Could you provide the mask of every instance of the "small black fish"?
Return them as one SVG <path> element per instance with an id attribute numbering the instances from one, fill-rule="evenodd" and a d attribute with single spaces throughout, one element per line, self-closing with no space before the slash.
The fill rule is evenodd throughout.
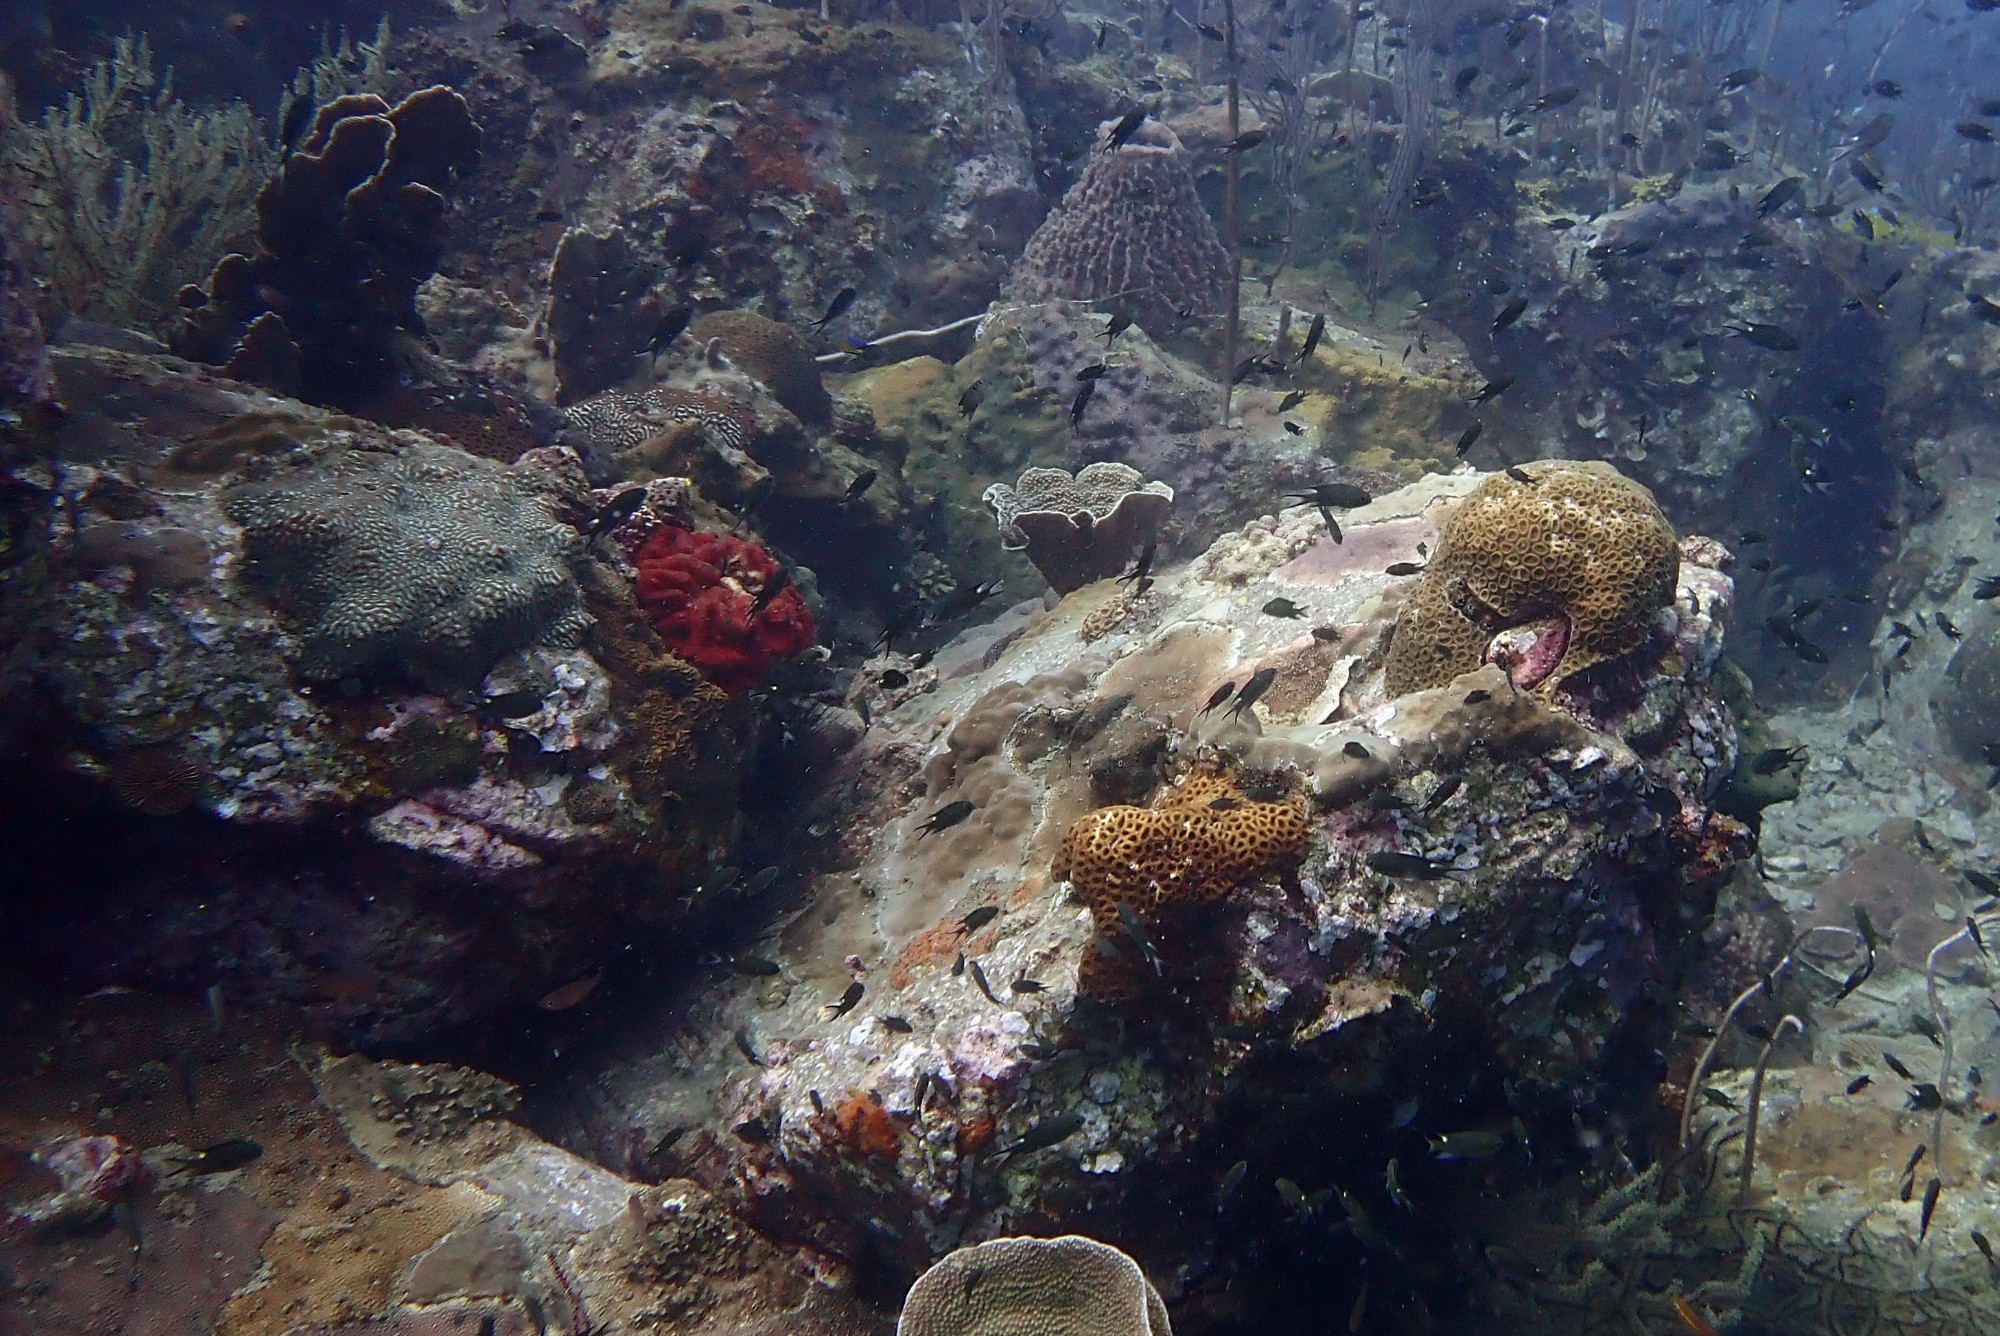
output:
<path id="1" fill-rule="evenodd" d="M 1530 112 L 1538 112 L 1558 109 L 1576 100 L 1582 90 L 1576 85 L 1565 85 L 1546 92 L 1526 108 Z"/>
<path id="2" fill-rule="evenodd" d="M 529 688 L 494 696 L 478 698 L 474 706 L 477 713 L 492 719 L 509 720 L 527 717 L 542 710 L 546 703 L 544 693 Z"/>
<path id="3" fill-rule="evenodd" d="M 1516 377 L 1510 373 L 1489 380 L 1468 402 L 1477 405 L 1486 403 L 1503 393 L 1515 383 Z"/>
<path id="4" fill-rule="evenodd" d="M 1110 316 L 1105 333 L 1105 339 L 1107 347 L 1121 333 L 1130 328 L 1133 322 L 1131 316 L 1123 313 L 1115 313 Z"/>
<path id="5" fill-rule="evenodd" d="M 1747 322 L 1741 326 L 1727 325 L 1725 329 L 1764 349 L 1774 351 L 1795 351 L 1803 347 L 1798 339 L 1782 327 L 1774 324 L 1755 322 Z"/>
<path id="6" fill-rule="evenodd" d="M 693 316 L 692 308 L 686 305 L 676 305 L 663 313 L 639 351 L 641 355 L 652 357 L 669 347 L 687 327 Z"/>
<path id="7" fill-rule="evenodd" d="M 1757 207 L 1759 218 L 1767 218 L 1803 194 L 1806 183 L 1801 177 L 1784 177 L 1760 198 Z"/>
<path id="8" fill-rule="evenodd" d="M 279 138 L 281 150 L 281 162 L 288 160 L 313 118 L 316 104 L 312 92 L 293 95 L 286 104 L 281 117 Z"/>
<path id="9" fill-rule="evenodd" d="M 583 535 L 586 541 L 593 540 L 601 534 L 614 530 L 645 504 L 649 490 L 643 486 L 632 486 L 619 491 L 602 505 L 585 525 Z"/>
<path id="10" fill-rule="evenodd" d="M 877 1017 L 885 1027 L 894 1033 L 903 1034 L 909 1034 L 913 1032 L 913 1026 L 906 1018 L 894 1015 L 882 1015 Z"/>
<path id="11" fill-rule="evenodd" d="M 1081 1116 L 1073 1112 L 1045 1120 L 1031 1128 L 1014 1144 L 1005 1148 L 1004 1154 L 1012 1155 L 1025 1154 L 1054 1146 L 1079 1131 L 1084 1124 Z"/>
<path id="12" fill-rule="evenodd" d="M 983 401 L 985 394 L 983 380 L 975 379 L 961 394 L 957 401 L 961 416 L 969 419 Z"/>
<path id="13" fill-rule="evenodd" d="M 1958 123 L 1954 128 L 1961 137 L 1976 142 L 1991 143 L 1995 141 L 1995 133 L 1992 127 L 1978 121 L 1966 121 Z"/>
<path id="14" fill-rule="evenodd" d="M 961 930 L 968 935 L 977 931 L 999 915 L 1000 909 L 996 906 L 989 905 L 976 908 L 961 918 Z"/>
<path id="15" fill-rule="evenodd" d="M 1108 368 L 1106 363 L 1100 362 L 1085 367 L 1076 373 L 1075 377 L 1076 381 L 1092 381 L 1102 378 Z"/>
<path id="16" fill-rule="evenodd" d="M 1335 544 L 1341 544 L 1343 540 L 1343 534 L 1329 507 L 1322 505 L 1318 507 L 1321 518 L 1327 527 L 1330 536 Z"/>
<path id="17" fill-rule="evenodd" d="M 833 1019 L 851 1012 L 863 997 L 865 990 L 864 985 L 858 979 L 851 982 L 839 1000 L 834 1003 L 827 1004 L 821 1008 L 821 1019 Z"/>
<path id="18" fill-rule="evenodd" d="M 1245 152 L 1263 143 L 1268 137 L 1268 132 L 1260 128 L 1244 132 L 1240 134 L 1223 147 L 1222 152 L 1228 154 Z"/>
<path id="19" fill-rule="evenodd" d="M 911 680 L 908 674 L 898 669 L 886 669 L 878 677 L 879 684 L 888 689 L 895 690 L 907 686 Z"/>
<path id="20" fill-rule="evenodd" d="M 245 1138 L 235 1138 L 198 1150 L 185 1164 L 188 1173 L 198 1175 L 229 1171 L 250 1164 L 262 1156 L 264 1150 L 258 1142 Z"/>
<path id="21" fill-rule="evenodd" d="M 1845 1093 L 1850 1096 L 1857 1094 L 1872 1082 L 1872 1075 L 1864 1073 L 1852 1080 L 1845 1088 Z"/>
<path id="22" fill-rule="evenodd" d="M 843 495 L 840 504 L 847 504 L 861 498 L 879 477 L 877 470 L 871 468 L 862 470 L 850 484 Z"/>
<path id="23" fill-rule="evenodd" d="M 1342 747 L 1343 754 L 1352 759 L 1367 760 L 1373 759 L 1372 755 L 1362 743 L 1354 740 L 1349 740 Z"/>
<path id="24" fill-rule="evenodd" d="M 1119 148 L 1128 141 L 1150 114 L 1149 109 L 1142 105 L 1123 115 L 1107 132 L 1105 141 L 1108 148 L 1114 150 Z"/>
<path id="25" fill-rule="evenodd" d="M 1261 609 L 1263 614 L 1288 619 L 1298 619 L 1306 616 L 1306 611 L 1290 600 L 1282 597 L 1277 597 L 1268 601 Z"/>
<path id="26" fill-rule="evenodd" d="M 1452 869 L 1449 864 L 1438 863 L 1420 856 L 1403 852 L 1386 850 L 1370 853 L 1364 861 L 1370 869 L 1389 877 L 1433 880 L 1447 877 Z"/>
<path id="27" fill-rule="evenodd" d="M 1985 601 L 2000 598 L 2000 576 L 1989 576 L 1981 578 L 1974 591 L 1973 596 L 1975 600 Z"/>
<path id="28" fill-rule="evenodd" d="M 1942 633 L 1950 640 L 1957 641 L 1962 639 L 1962 634 L 1950 620 L 1940 611 L 1933 611 L 1933 622 Z"/>
<path id="29" fill-rule="evenodd" d="M 1913 1073 L 1892 1053 L 1884 1051 L 1882 1056 L 1886 1065 L 1901 1078 L 1907 1081 L 1915 1081 Z"/>
<path id="30" fill-rule="evenodd" d="M 1508 300 L 1495 317 L 1491 327 L 1491 332 L 1496 334 L 1514 323 L 1525 311 L 1528 305 L 1528 298 L 1518 294 Z"/>
<path id="31" fill-rule="evenodd" d="M 1969 1231 L 1971 1237 L 1988 1262 L 1990 1271 L 2000 1274 L 2000 1262 L 1996 1261 L 1993 1247 L 1985 1235 L 1979 1230 L 1975 1228 Z"/>
<path id="32" fill-rule="evenodd" d="M 1130 569 L 1118 577 L 1118 583 L 1144 582 L 1148 579 L 1152 565 L 1157 553 L 1157 540 L 1149 541 Z"/>
<path id="33" fill-rule="evenodd" d="M 1322 313 L 1316 315 L 1311 323 L 1307 336 L 1298 355 L 1294 360 L 1295 364 L 1302 363 L 1310 358 L 1321 340 L 1326 326 L 1326 316 Z"/>
<path id="34" fill-rule="evenodd" d="M 999 1005 L 1000 1000 L 993 992 L 982 968 L 976 960 L 967 960 L 966 965 L 976 985 L 989 1001 Z"/>
<path id="35" fill-rule="evenodd" d="M 1864 157 L 1856 157 L 1850 160 L 1850 173 L 1859 184 L 1870 193 L 1880 193 L 1884 188 L 1885 182 L 1877 169 Z"/>
<path id="36" fill-rule="evenodd" d="M 1197 32 L 1204 37 L 1210 40 L 1220 42 L 1226 41 L 1226 36 L 1222 30 L 1209 23 L 1199 23 L 1194 25 Z"/>
<path id="37" fill-rule="evenodd" d="M 1276 411 L 1281 414 L 1291 411 L 1307 397 L 1306 392 L 1295 390 L 1287 393 L 1281 400 Z"/>
<path id="38" fill-rule="evenodd" d="M 1517 483 L 1526 486 L 1536 485 L 1533 477 L 1517 466 L 1510 465 L 1504 471 L 1505 475 Z"/>
<path id="39" fill-rule="evenodd" d="M 1226 702 L 1235 691 L 1235 684 L 1231 682 L 1225 682 L 1213 692 L 1208 700 L 1199 712 L 1200 715 L 1205 715 Z"/>
<path id="40" fill-rule="evenodd" d="M 845 313 L 854 303 L 858 296 L 858 290 L 850 286 L 841 289 L 832 300 L 822 318 L 812 326 L 815 333 L 822 331 L 827 325 Z"/>
<path id="41" fill-rule="evenodd" d="M 1024 977 L 1014 979 L 1010 985 L 1011 991 L 1017 994 L 1032 994 L 1042 992 L 1046 990 L 1047 985 L 1039 981 Z"/>
<path id="42" fill-rule="evenodd" d="M 970 799 L 960 799 L 940 808 L 919 825 L 919 841 L 927 834 L 942 831 L 958 824 L 971 815 L 976 806 Z"/>
<path id="43" fill-rule="evenodd" d="M 1430 795 L 1419 810 L 1421 814 L 1427 815 L 1441 806 L 1453 796 L 1462 786 L 1462 778 L 1454 773 L 1442 776 Z"/>
<path id="44" fill-rule="evenodd" d="M 1268 690 L 1275 680 L 1276 668 L 1267 667 L 1257 670 L 1238 692 L 1236 700 L 1230 711 L 1231 716 L 1239 715 L 1247 711 Z"/>
<path id="45" fill-rule="evenodd" d="M 1891 78 L 1879 78 L 1868 86 L 1868 93 L 1891 100 L 1895 100 L 1902 97 L 1904 90 L 1902 86 Z"/>
<path id="46" fill-rule="evenodd" d="M 790 577 L 789 568 L 780 565 L 776 573 L 768 577 L 754 602 L 747 620 L 753 620 L 763 612 L 783 591 L 789 584 Z"/>
<path id="47" fill-rule="evenodd" d="M 1356 485 L 1334 482 L 1323 482 L 1312 485 L 1311 490 L 1285 493 L 1289 497 L 1315 505 L 1345 509 L 1355 509 L 1370 504 L 1372 498 L 1368 492 Z"/>
<path id="48" fill-rule="evenodd" d="M 1476 66 L 1466 66 L 1458 71 L 1454 76 L 1452 83 L 1452 87 L 1454 95 L 1462 98 L 1480 75 L 1480 69 Z"/>
<path id="49" fill-rule="evenodd" d="M 1475 422 L 1458 437 L 1455 449 L 1455 453 L 1458 458 L 1464 458 L 1472 446 L 1480 436 L 1483 430 L 1483 424 Z"/>
<path id="50" fill-rule="evenodd" d="M 1761 69 L 1746 67 L 1733 70 L 1724 75 L 1718 86 L 1718 91 L 1725 95 L 1738 91 L 1755 83 L 1762 78 L 1763 73 Z"/>
<path id="51" fill-rule="evenodd" d="M 1491 699 L 1492 692 L 1482 688 L 1469 691 L 1464 699 L 1463 704 L 1469 706 L 1483 703 Z"/>
<path id="52" fill-rule="evenodd" d="M 1305 429 L 1299 424 L 1289 420 L 1285 420 L 1282 425 L 1287 433 L 1295 436 L 1299 436 L 1304 434 Z"/>
<path id="53" fill-rule="evenodd" d="M 1390 564 L 1385 570 L 1385 574 L 1400 577 L 1416 575 L 1422 572 L 1426 568 L 1422 563 L 1402 561 Z"/>
<path id="54" fill-rule="evenodd" d="M 1927 1235 L 1937 1203 L 1941 1193 L 1941 1178 L 1932 1176 L 1926 1186 L 1921 1210 L 1919 1242 L 1921 1243 Z"/>
<path id="55" fill-rule="evenodd" d="M 1072 428 L 1078 427 L 1088 403 L 1094 393 L 1097 382 L 1093 380 L 1083 382 L 1067 414 Z"/>
<path id="56" fill-rule="evenodd" d="M 734 972 L 747 977 L 769 977 L 781 973 L 781 968 L 777 962 L 758 957 L 737 955 L 722 957 L 724 964 Z"/>

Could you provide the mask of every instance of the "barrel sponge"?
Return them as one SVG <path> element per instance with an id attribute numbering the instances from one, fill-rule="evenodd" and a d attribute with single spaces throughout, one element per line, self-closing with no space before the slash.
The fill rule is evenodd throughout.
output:
<path id="1" fill-rule="evenodd" d="M 763 384 L 781 404 L 805 423 L 827 423 L 833 416 L 833 402 L 823 384 L 815 358 L 806 340 L 791 328 L 748 311 L 721 311 L 702 316 L 690 327 L 690 335 L 698 344 L 716 340 L 722 350 L 740 369 Z"/>
<path id="2" fill-rule="evenodd" d="M 505 466 L 448 446 L 424 442 L 395 451 L 345 450 L 310 466 L 237 488 L 223 502 L 228 518 L 243 528 L 246 565 L 303 624 L 302 671 L 321 680 L 379 669 L 403 671 L 423 686 L 444 690 L 476 682 L 502 654 L 531 645 L 573 646 L 589 624 L 570 563 L 580 546 L 577 532 L 558 517 L 555 485 L 539 473 Z"/>
<path id="3" fill-rule="evenodd" d="M 1079 1235 L 1052 1238 L 1000 1238 L 951 1252 L 917 1280 L 908 1293 L 897 1327 L 897 1336 L 1001 1336 L 1029 1332 L 1044 1336 L 1172 1336 L 1166 1305 L 1133 1259 L 1118 1249 Z"/>
<path id="4" fill-rule="evenodd" d="M 1165 795 L 1151 808 L 1117 805 L 1086 813 L 1068 830 L 1053 860 L 1052 876 L 1070 882 L 1076 895 L 1090 910 L 1099 932 L 1119 931 L 1118 903 L 1123 900 L 1148 919 L 1169 907 L 1218 900 L 1240 884 L 1295 873 L 1307 854 L 1311 830 L 1304 801 L 1296 796 L 1279 803 L 1248 801 L 1227 778 L 1199 774 Z"/>
<path id="5" fill-rule="evenodd" d="M 1601 462 L 1544 461 L 1523 466 L 1528 483 L 1506 473 L 1489 478 L 1464 498 L 1443 522 L 1436 551 L 1395 629 L 1385 668 L 1385 687 L 1392 696 L 1438 687 L 1481 665 L 1493 636 L 1559 616 L 1567 622 L 1562 655 L 1540 683 L 1545 689 L 1574 673 L 1637 648 L 1659 610 L 1672 605 L 1678 581 L 1679 551 L 1675 534 L 1646 488 Z"/>

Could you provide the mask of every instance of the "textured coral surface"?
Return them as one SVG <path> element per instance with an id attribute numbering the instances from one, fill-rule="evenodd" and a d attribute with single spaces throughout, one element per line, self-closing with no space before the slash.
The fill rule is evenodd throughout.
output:
<path id="1" fill-rule="evenodd" d="M 1133 1259 L 1118 1249 L 1079 1235 L 1054 1238 L 1002 1238 L 952 1252 L 912 1286 L 898 1325 L 898 1336 L 994 1336 L 1031 1330 L 1041 1336 L 1172 1336 L 1165 1304 Z"/>
<path id="2" fill-rule="evenodd" d="M 224 506 L 231 520 L 244 527 L 247 558 L 305 624 L 303 669 L 319 679 L 378 667 L 399 670 L 427 685 L 449 685 L 475 679 L 502 653 L 531 644 L 572 645 L 587 624 L 570 567 L 577 534 L 555 516 L 553 494 L 537 477 L 443 446 L 423 442 L 395 454 L 349 451 L 313 469 L 238 489 Z"/>
<path id="3" fill-rule="evenodd" d="M 1170 515 L 1175 491 L 1164 482 L 1143 482 L 1138 471 L 1119 463 L 1098 461 L 1072 474 L 1059 468 L 1028 468 L 1014 487 L 995 482 L 985 491 L 984 500 L 994 509 L 1005 549 L 1024 551 L 1058 593 L 1068 593 L 1092 581 L 1118 573 L 1138 546 L 1146 542 Z"/>
<path id="4" fill-rule="evenodd" d="M 668 645 L 700 669 L 705 677 L 735 696 L 758 686 L 771 665 L 798 654 L 814 642 L 815 621 L 795 588 L 785 587 L 752 615 L 759 597 L 781 573 L 781 567 L 761 547 L 735 538 L 667 527 L 656 532 L 636 554 L 639 599 Z"/>
<path id="5" fill-rule="evenodd" d="M 1386 689 L 1394 695 L 1440 686 L 1480 665 L 1495 634 L 1560 616 L 1567 628 L 1542 628 L 1565 638 L 1554 666 L 1542 664 L 1540 641 L 1520 648 L 1519 657 L 1550 687 L 1569 675 L 1637 647 L 1656 613 L 1673 603 L 1680 553 L 1674 533 L 1647 490 L 1604 463 L 1592 461 L 1526 465 L 1527 483 L 1505 474 L 1490 478 L 1464 499 L 1442 524 L 1439 546 L 1395 631 L 1386 666 Z"/>
<path id="6" fill-rule="evenodd" d="M 716 442 L 739 450 L 747 446 L 751 432 L 748 415 L 725 399 L 664 387 L 657 387 L 638 393 L 607 391 L 572 405 L 564 412 L 571 424 L 589 433 L 605 451 L 614 453 L 638 445 L 649 438 L 665 434 L 679 423 L 698 423 Z"/>
<path id="7" fill-rule="evenodd" d="M 1215 313 L 1220 307 L 1229 258 L 1200 200 L 1178 138 L 1165 126 L 1149 120 L 1121 148 L 1096 151 L 1086 172 L 1034 234 L 1011 279 L 1010 296 L 1026 300 L 1057 298 L 1096 300 L 1113 298 L 1151 333 L 1160 334 L 1180 322 L 1183 311 L 1197 317 Z"/>
<path id="8" fill-rule="evenodd" d="M 722 311 L 703 316 L 692 325 L 688 334 L 697 344 L 716 339 L 724 353 L 744 371 L 763 383 L 778 401 L 804 422 L 824 422 L 832 416 L 832 401 L 824 387 L 809 344 L 795 330 L 748 311 Z"/>

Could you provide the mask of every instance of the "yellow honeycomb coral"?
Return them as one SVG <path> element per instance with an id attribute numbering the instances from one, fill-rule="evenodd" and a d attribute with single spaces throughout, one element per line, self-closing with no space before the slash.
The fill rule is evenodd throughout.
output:
<path id="1" fill-rule="evenodd" d="M 1524 466 L 1527 483 L 1505 473 L 1486 480 L 1463 500 L 1442 523 L 1437 550 L 1397 625 L 1385 665 L 1385 685 L 1391 696 L 1441 686 L 1489 659 L 1506 664 L 1520 686 L 1549 688 L 1572 674 L 1637 648 L 1657 612 L 1673 602 L 1678 579 L 1679 551 L 1675 535 L 1647 489 L 1602 462 L 1545 461 Z M 1488 652 L 1496 635 L 1517 630 L 1515 650 Z"/>

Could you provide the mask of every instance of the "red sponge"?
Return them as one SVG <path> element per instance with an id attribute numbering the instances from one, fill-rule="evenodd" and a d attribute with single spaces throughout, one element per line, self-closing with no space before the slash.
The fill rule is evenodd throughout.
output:
<path id="1" fill-rule="evenodd" d="M 782 569 L 760 546 L 736 538 L 665 526 L 653 534 L 635 554 L 638 596 L 667 645 L 702 671 L 704 677 L 734 696 L 758 686 L 771 665 L 800 653 L 815 641 L 816 623 L 796 589 L 787 586 L 750 618 L 758 596 Z"/>

